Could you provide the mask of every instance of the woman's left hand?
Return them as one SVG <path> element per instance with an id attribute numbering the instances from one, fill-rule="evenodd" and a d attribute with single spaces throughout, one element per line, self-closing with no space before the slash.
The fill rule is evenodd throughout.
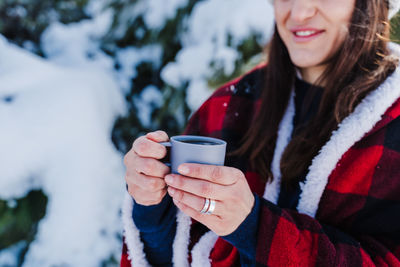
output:
<path id="1" fill-rule="evenodd" d="M 233 233 L 245 219 L 251 211 L 255 200 L 245 177 L 241 171 L 235 168 L 223 166 L 219 166 L 189 163 L 186 163 L 179 166 L 178 171 L 181 175 L 177 174 L 169 174 L 164 178 L 168 186 L 168 192 L 173 199 L 176 206 L 183 212 L 189 216 L 205 225 L 219 236 L 223 236 Z M 212 214 L 208 214 L 200 213 L 204 206 L 206 197 L 215 201 L 215 208 Z"/>

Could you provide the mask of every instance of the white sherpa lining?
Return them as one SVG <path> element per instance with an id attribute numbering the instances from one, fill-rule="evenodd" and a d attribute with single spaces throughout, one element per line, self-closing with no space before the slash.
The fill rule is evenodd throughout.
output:
<path id="1" fill-rule="evenodd" d="M 145 267 L 150 266 L 147 260 L 143 250 L 144 246 L 140 239 L 140 235 L 139 231 L 135 225 L 132 218 L 133 204 L 133 200 L 127 191 L 126 194 L 122 209 L 122 218 L 124 227 L 124 231 L 125 241 L 128 248 L 128 258 L 131 262 L 132 267 Z"/>
<path id="2" fill-rule="evenodd" d="M 209 258 L 210 253 L 214 246 L 218 238 L 218 237 L 214 232 L 210 231 L 208 232 L 202 236 L 198 243 L 193 247 L 192 252 L 192 266 L 195 267 L 209 267 L 211 266 L 211 262 Z"/>
<path id="3" fill-rule="evenodd" d="M 290 141 L 293 129 L 293 121 L 295 113 L 295 102 L 294 104 L 295 93 L 293 89 L 292 91 L 288 106 L 282 119 L 280 123 L 274 152 L 273 159 L 271 164 L 273 177 L 274 177 L 272 183 L 266 185 L 263 197 L 268 200 L 275 204 L 277 203 L 279 195 L 280 190 L 281 178 L 280 164 L 280 160 L 284 151 L 286 147 Z"/>
<path id="4" fill-rule="evenodd" d="M 127 192 L 126 194 L 122 210 L 122 217 L 124 228 L 125 241 L 128 249 L 128 258 L 131 262 L 132 267 L 147 267 L 151 266 L 147 260 L 144 251 L 144 246 L 141 240 L 139 231 L 134 223 L 132 218 L 133 204 L 133 199 Z M 190 232 L 191 218 L 180 211 L 177 211 L 177 231 L 173 245 L 173 260 L 174 266 L 181 267 L 189 267 L 188 256 L 188 248 L 190 237 Z"/>
<path id="5" fill-rule="evenodd" d="M 191 218 L 179 210 L 177 212 L 177 231 L 173 245 L 173 260 L 174 266 L 181 267 L 185 267 L 189 266 L 188 257 L 188 248 L 190 240 L 190 234 Z"/>

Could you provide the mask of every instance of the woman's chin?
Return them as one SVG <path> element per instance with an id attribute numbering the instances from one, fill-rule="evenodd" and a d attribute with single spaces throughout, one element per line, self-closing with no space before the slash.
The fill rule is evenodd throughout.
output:
<path id="1" fill-rule="evenodd" d="M 292 61 L 294 65 L 298 68 L 302 69 L 307 68 L 314 68 L 319 66 L 322 65 L 322 61 L 318 60 L 310 60 L 310 58 L 298 58 L 300 59 L 292 60 Z"/>

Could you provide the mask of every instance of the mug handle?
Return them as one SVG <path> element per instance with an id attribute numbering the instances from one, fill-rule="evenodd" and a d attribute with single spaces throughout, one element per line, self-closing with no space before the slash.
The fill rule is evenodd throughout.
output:
<path id="1" fill-rule="evenodd" d="M 171 142 L 161 142 L 158 144 L 160 144 L 166 147 L 167 151 L 167 153 L 165 157 L 160 160 L 163 163 L 169 167 L 171 167 L 170 157 L 171 151 Z"/>

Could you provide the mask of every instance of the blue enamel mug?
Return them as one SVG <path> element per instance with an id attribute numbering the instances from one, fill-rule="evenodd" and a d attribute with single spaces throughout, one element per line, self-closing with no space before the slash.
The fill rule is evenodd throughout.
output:
<path id="1" fill-rule="evenodd" d="M 217 165 L 221 166 L 224 165 L 226 150 L 226 141 L 219 139 L 210 137 L 190 135 L 180 135 L 171 137 L 169 142 L 165 142 L 159 143 L 170 149 L 169 162 L 168 161 L 168 155 L 164 162 L 171 167 L 171 172 L 177 174 L 177 169 L 180 164 L 185 163 L 195 163 L 213 165 Z"/>

